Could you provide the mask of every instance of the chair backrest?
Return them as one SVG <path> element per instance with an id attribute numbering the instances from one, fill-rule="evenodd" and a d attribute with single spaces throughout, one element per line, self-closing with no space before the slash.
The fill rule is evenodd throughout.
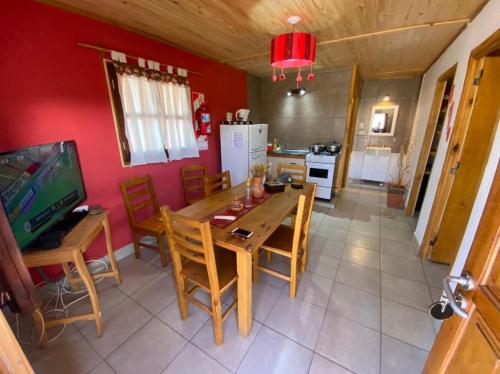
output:
<path id="1" fill-rule="evenodd" d="M 184 190 L 185 201 L 190 204 L 204 197 L 204 178 L 208 173 L 206 165 L 201 165 L 193 164 L 181 168 L 181 172 Z"/>
<path id="2" fill-rule="evenodd" d="M 147 209 L 152 209 L 154 213 L 159 213 L 159 206 L 150 175 L 139 177 L 134 177 L 126 181 L 120 182 L 120 188 L 125 204 L 131 225 L 136 224 L 136 214 L 140 211 Z"/>
<path id="3" fill-rule="evenodd" d="M 309 194 L 300 194 L 295 221 L 293 240 L 292 251 L 298 251 L 300 247 L 306 249 L 307 245 L 310 224 L 312 215 L 312 211 L 316 189 L 316 184 L 314 184 L 312 189 Z"/>
<path id="4" fill-rule="evenodd" d="M 306 180 L 307 169 L 305 165 L 285 164 L 279 163 L 277 171 L 279 176 L 283 173 L 287 173 L 291 175 L 294 180 L 302 182 L 305 182 Z"/>
<path id="5" fill-rule="evenodd" d="M 231 183 L 230 172 L 227 170 L 224 172 L 209 176 L 204 177 L 204 186 L 205 196 L 207 197 L 212 195 L 223 190 L 231 188 Z"/>
<path id="6" fill-rule="evenodd" d="M 183 270 L 183 258 L 205 265 L 207 270 L 211 291 L 217 294 L 220 290 L 215 257 L 211 231 L 209 221 L 201 222 L 182 216 L 173 212 L 166 206 L 161 206 L 161 214 L 165 227 L 169 244 L 169 247 L 175 272 L 178 274 Z"/>

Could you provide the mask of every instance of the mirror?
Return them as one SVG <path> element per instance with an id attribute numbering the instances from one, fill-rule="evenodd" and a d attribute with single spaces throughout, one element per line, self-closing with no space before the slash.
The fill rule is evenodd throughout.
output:
<path id="1" fill-rule="evenodd" d="M 369 135 L 384 136 L 393 136 L 395 130 L 399 106 L 400 105 L 385 105 L 383 106 L 373 106 L 371 115 L 370 124 L 370 131 Z"/>

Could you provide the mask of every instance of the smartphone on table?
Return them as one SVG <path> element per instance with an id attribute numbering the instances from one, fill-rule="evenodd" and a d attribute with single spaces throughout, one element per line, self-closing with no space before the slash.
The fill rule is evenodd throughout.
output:
<path id="1" fill-rule="evenodd" d="M 250 238 L 254 233 L 250 231 L 239 228 L 236 228 L 231 231 L 231 233 L 235 236 L 241 238 L 246 239 Z"/>

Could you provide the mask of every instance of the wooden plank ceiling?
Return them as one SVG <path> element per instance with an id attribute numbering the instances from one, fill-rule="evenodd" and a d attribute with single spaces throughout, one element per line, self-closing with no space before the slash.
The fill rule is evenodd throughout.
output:
<path id="1" fill-rule="evenodd" d="M 478 12 L 488 0 L 280 0 L 68 0 L 42 0 L 44 3 L 106 21 L 244 70 L 258 76 L 271 76 L 268 51 L 272 36 L 291 30 L 286 20 L 289 15 L 299 15 L 302 20 L 295 30 L 315 33 L 318 41 L 316 70 L 359 64 L 364 79 L 371 79 L 421 75 L 465 26 L 468 20 Z M 396 31 L 345 40 L 339 40 L 388 30 Z"/>

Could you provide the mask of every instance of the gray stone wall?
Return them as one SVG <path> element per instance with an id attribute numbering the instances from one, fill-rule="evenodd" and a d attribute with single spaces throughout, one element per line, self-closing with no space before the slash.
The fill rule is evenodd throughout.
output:
<path id="1" fill-rule="evenodd" d="M 399 153 L 401 145 L 406 149 L 414 119 L 418 98 L 420 86 L 420 78 L 415 78 L 411 79 L 373 80 L 363 81 L 361 94 L 356 121 L 356 127 L 353 151 L 363 151 L 366 144 L 391 146 L 393 153 Z M 399 110 L 394 137 L 386 136 L 374 136 L 360 135 L 360 124 L 364 123 L 364 132 L 368 135 L 372 106 L 386 104 L 399 105 Z M 384 101 L 384 97 L 388 95 L 390 97 L 388 101 Z"/>
<path id="2" fill-rule="evenodd" d="M 283 144 L 288 148 L 307 148 L 312 144 L 319 142 L 337 141 L 343 143 L 348 103 L 348 96 L 352 69 L 349 67 L 327 72 L 316 72 L 314 82 L 306 79 L 307 73 L 303 75 L 303 85 L 307 91 L 307 95 L 287 97 L 286 93 L 296 85 L 295 78 L 295 73 L 289 72 L 285 81 L 278 81 L 273 83 L 270 77 L 260 78 L 260 101 L 257 107 L 261 122 L 269 124 L 269 133 L 268 137 L 271 142 L 276 138 L 279 144 Z"/>

